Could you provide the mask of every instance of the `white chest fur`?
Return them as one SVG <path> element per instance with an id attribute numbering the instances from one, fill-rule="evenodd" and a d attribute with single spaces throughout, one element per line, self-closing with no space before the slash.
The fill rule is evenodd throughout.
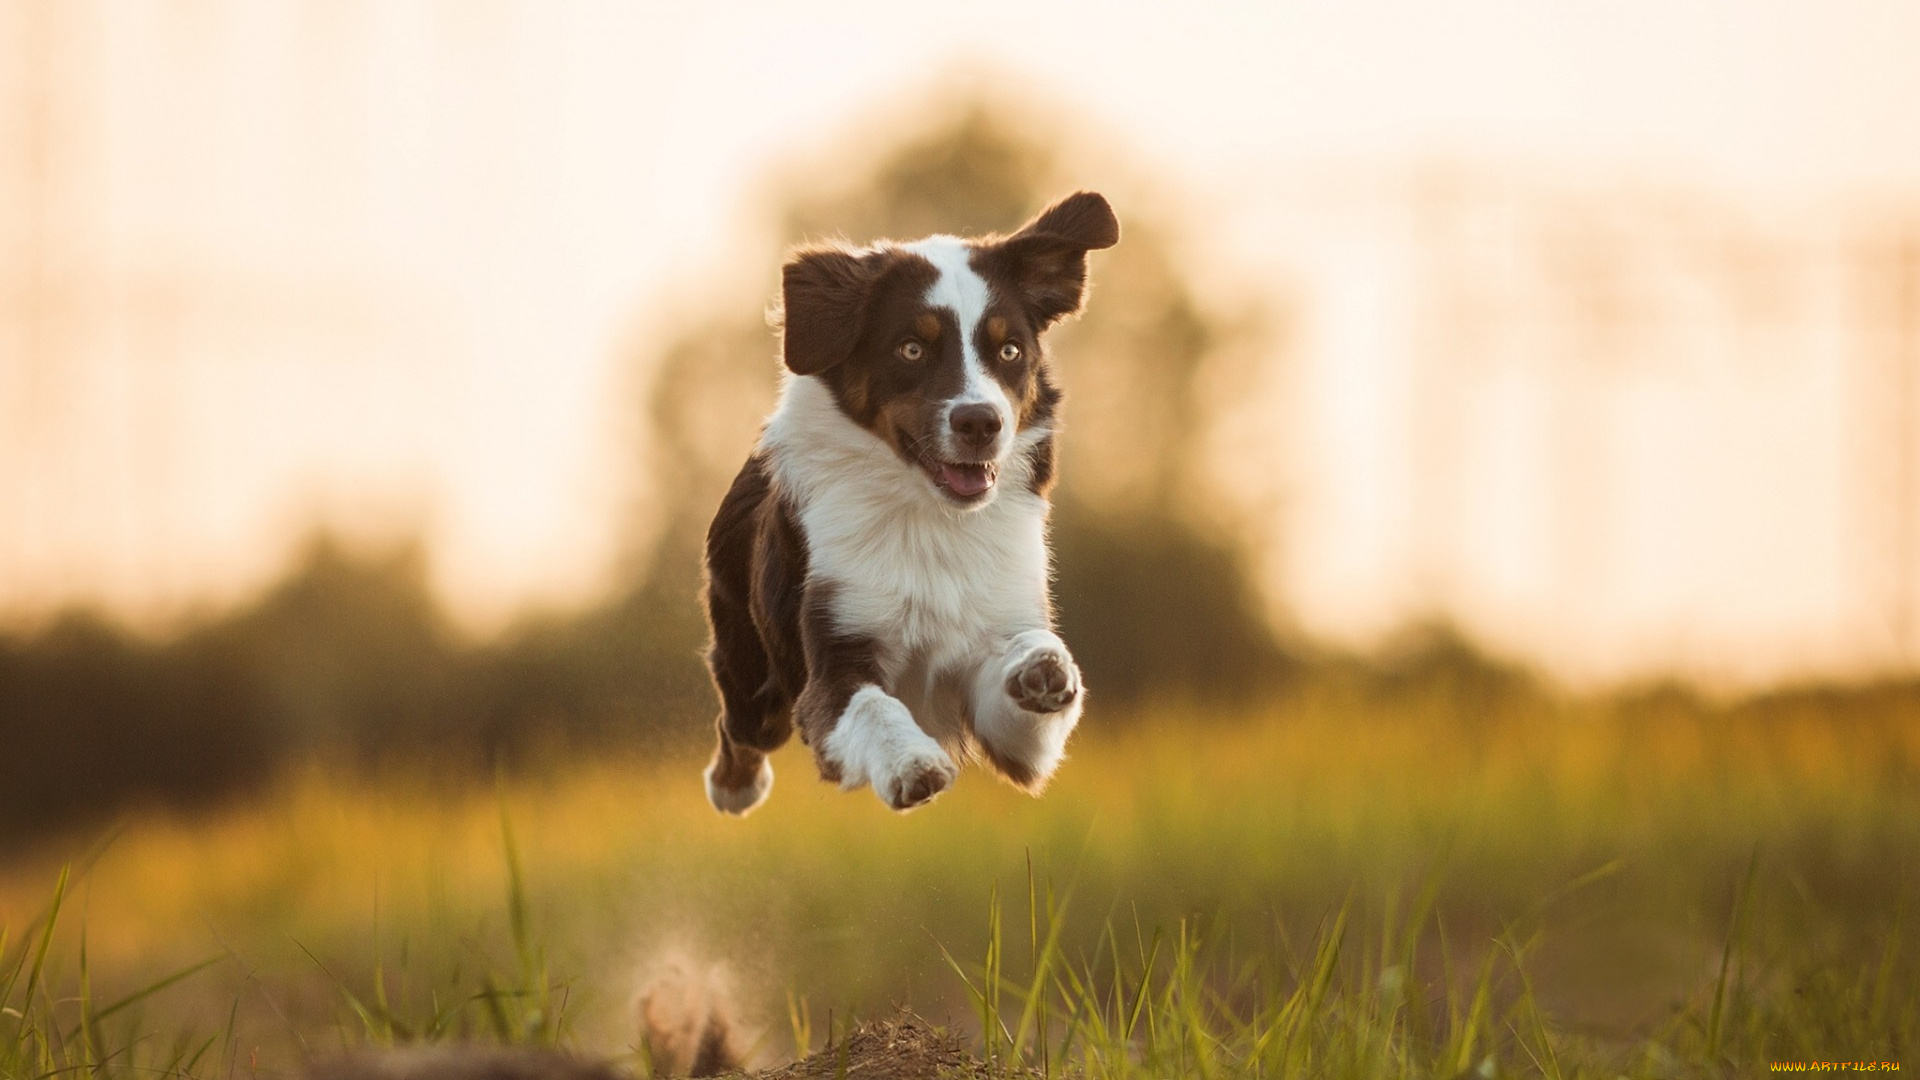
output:
<path id="1" fill-rule="evenodd" d="M 977 662 L 1020 632 L 1047 626 L 1046 502 L 1032 491 L 1024 451 L 1048 433 L 1040 428 L 1021 433 L 991 502 L 975 510 L 956 507 L 936 491 L 922 471 L 901 459 L 887 444 L 846 417 L 816 378 L 790 376 L 762 440 L 779 487 L 793 498 L 808 548 L 809 580 L 833 582 L 836 629 L 874 639 L 891 676 L 915 669 L 931 675 Z"/>

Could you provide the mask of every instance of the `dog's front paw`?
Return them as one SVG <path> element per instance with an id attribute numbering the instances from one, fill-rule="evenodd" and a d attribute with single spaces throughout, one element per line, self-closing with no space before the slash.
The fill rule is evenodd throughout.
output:
<path id="1" fill-rule="evenodd" d="M 1059 712 L 1073 703 L 1081 692 L 1080 674 L 1069 655 L 1057 647 L 1047 645 L 1036 648 L 1012 667 L 1007 677 L 1005 690 L 1020 708 L 1030 712 L 1045 714 Z"/>
<path id="2" fill-rule="evenodd" d="M 928 752 L 919 752 L 897 761 L 888 776 L 878 778 L 874 786 L 876 793 L 894 811 L 905 812 L 926 804 L 952 784 L 957 775 L 957 766 L 944 751 L 935 746 Z"/>
<path id="3" fill-rule="evenodd" d="M 906 811 L 929 802 L 953 782 L 959 769 L 939 743 L 919 728 L 904 704 L 871 684 L 855 692 L 832 730 L 820 744 L 823 775 L 836 777 L 844 790 L 869 784 L 880 799 L 895 811 Z"/>

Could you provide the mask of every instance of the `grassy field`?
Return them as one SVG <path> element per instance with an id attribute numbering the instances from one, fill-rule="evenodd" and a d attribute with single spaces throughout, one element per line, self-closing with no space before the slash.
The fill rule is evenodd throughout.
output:
<path id="1" fill-rule="evenodd" d="M 1721 1076 L 1766 1072 L 1773 1060 L 1898 1062 L 1920 1044 L 1920 960 L 1910 910 L 1920 882 L 1920 727 L 1815 714 L 1744 724 L 1683 710 L 1568 706 L 1522 720 L 1304 697 L 1270 711 L 1214 718 L 1168 708 L 1123 724 L 1096 714 L 1051 793 L 1033 801 L 972 770 L 934 806 L 903 818 L 819 783 L 798 748 L 779 755 L 773 800 L 747 821 L 722 820 L 704 805 L 694 758 L 574 761 L 491 788 L 397 776 L 345 780 L 318 768 L 275 785 L 267 798 L 188 820 L 136 816 L 94 850 L 83 837 L 48 846 L 0 872 L 0 1074 L 285 1075 L 309 1056 L 369 1043 L 463 1036 L 563 1044 L 600 1056 L 636 1056 L 636 995 L 673 970 L 736 1008 L 758 1062 L 778 1062 L 899 1005 L 971 1033 L 982 1054 L 1048 1070 L 1148 1076 Z"/>

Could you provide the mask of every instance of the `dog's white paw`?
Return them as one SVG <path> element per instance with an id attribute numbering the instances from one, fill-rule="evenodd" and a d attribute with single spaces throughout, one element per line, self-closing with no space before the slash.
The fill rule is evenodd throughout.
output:
<path id="1" fill-rule="evenodd" d="M 873 685 L 857 690 L 823 743 L 826 758 L 838 772 L 842 787 L 849 790 L 868 783 L 882 801 L 897 811 L 906 811 L 927 803 L 952 783 L 959 770 L 942 747 L 918 727 L 904 704 Z"/>
<path id="2" fill-rule="evenodd" d="M 915 754 L 894 762 L 891 775 L 873 781 L 876 793 L 888 806 L 897 811 L 904 812 L 926 804 L 948 787 L 957 776 L 957 766 L 941 748 L 935 743 L 929 752 Z"/>
<path id="3" fill-rule="evenodd" d="M 1020 708 L 1032 713 L 1051 714 L 1067 709 L 1081 694 L 1081 674 L 1065 649 L 1054 640 L 1048 640 L 1009 660 L 1004 685 L 1005 691 Z"/>
<path id="4" fill-rule="evenodd" d="M 1061 640 L 1049 630 L 1038 629 L 1021 633 L 1010 641 L 998 661 L 981 666 L 975 685 L 975 700 L 980 703 L 974 718 L 974 731 L 987 757 L 1002 777 L 1031 794 L 1040 792 L 1064 758 L 1067 741 L 1077 725 L 1087 697 L 1079 670 Z"/>
<path id="5" fill-rule="evenodd" d="M 728 788 L 716 783 L 715 774 L 716 764 L 709 764 L 704 773 L 706 789 L 710 801 L 717 810 L 735 816 L 743 816 L 759 806 L 767 799 L 773 784 L 773 771 L 770 761 L 763 758 L 759 768 L 749 784 L 738 788 Z"/>

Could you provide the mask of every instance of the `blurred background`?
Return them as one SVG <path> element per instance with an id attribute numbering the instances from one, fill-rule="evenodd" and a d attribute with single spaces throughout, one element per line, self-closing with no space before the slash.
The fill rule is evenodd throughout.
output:
<path id="1" fill-rule="evenodd" d="M 768 809 L 727 831 L 696 820 L 712 699 L 699 663 L 698 540 L 774 396 L 777 344 L 765 321 L 784 248 L 801 240 L 1006 230 L 1070 189 L 1105 192 L 1123 220 L 1123 244 L 1093 258 L 1091 307 L 1052 344 L 1070 399 L 1055 531 L 1061 622 L 1096 695 L 1080 740 L 1108 768 L 1041 832 L 1133 813 L 1139 851 L 1106 864 L 1116 890 L 1154 864 L 1156 818 L 1128 740 L 1187 730 L 1222 755 L 1283 754 L 1295 819 L 1247 847 L 1298 842 L 1318 809 L 1306 776 L 1353 774 L 1342 807 L 1444 760 L 1461 763 L 1433 804 L 1355 834 L 1329 824 L 1320 879 L 1337 893 L 1350 856 L 1399 882 L 1469 805 L 1514 835 L 1511 865 L 1577 849 L 1595 860 L 1700 850 L 1700 833 L 1657 827 L 1669 799 L 1715 837 L 1697 895 L 1660 893 L 1614 923 L 1622 936 L 1660 909 L 1707 941 L 1754 843 L 1815 853 L 1847 905 L 1869 936 L 1914 883 L 1920 591 L 1920 9 L 1897 2 L 1086 5 L 1038 0 L 918 9 L 859 0 L 798 4 L 0 0 L 0 857 L 15 868 L 0 920 L 28 918 L 50 867 L 121 822 L 121 936 L 129 966 L 207 912 L 256 903 L 227 829 L 321 833 L 397 792 L 553 783 L 609 762 L 669 820 L 726 845 L 803 802 L 820 832 L 894 825 L 837 805 L 794 756 Z M 588 816 L 633 844 L 579 859 L 634 859 L 659 827 L 609 796 Z M 973 775 L 955 799 L 1011 831 L 1041 812 Z M 1510 807 L 1488 762 L 1544 746 Z M 1214 835 L 1204 780 L 1178 798 L 1199 834 Z M 1764 773 L 1764 813 L 1714 785 Z M 384 836 L 398 827 L 375 812 L 346 836 Z M 1855 786 L 1844 812 L 1808 793 Z M 1168 912 L 1219 899 L 1169 892 Z M 157 886 L 157 865 L 195 883 Z"/>

